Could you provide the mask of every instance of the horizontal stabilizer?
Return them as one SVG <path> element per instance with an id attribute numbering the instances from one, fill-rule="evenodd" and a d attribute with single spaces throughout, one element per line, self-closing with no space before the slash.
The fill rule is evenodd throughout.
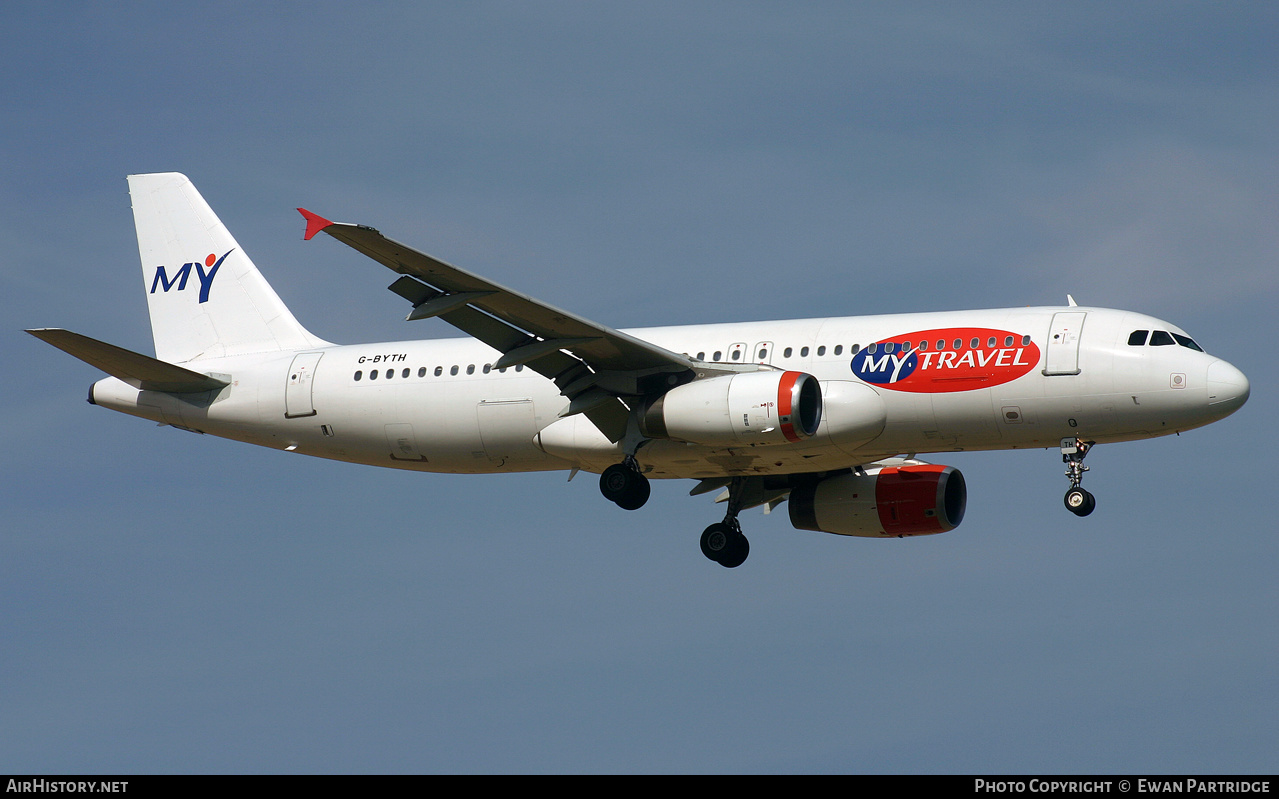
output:
<path id="1" fill-rule="evenodd" d="M 139 389 L 171 393 L 189 393 L 213 390 L 228 385 L 228 381 L 203 374 L 63 329 L 31 329 L 26 332 L 111 375 Z"/>

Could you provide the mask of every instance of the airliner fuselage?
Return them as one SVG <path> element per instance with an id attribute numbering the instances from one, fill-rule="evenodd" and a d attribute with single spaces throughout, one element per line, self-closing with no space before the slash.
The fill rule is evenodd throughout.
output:
<path id="1" fill-rule="evenodd" d="M 821 382 L 828 416 L 841 396 L 872 411 L 850 435 L 832 440 L 820 434 L 800 442 L 719 447 L 672 441 L 652 441 L 636 454 L 647 475 L 656 478 L 705 478 L 731 474 L 782 474 L 825 471 L 905 453 L 1056 447 L 1062 438 L 1078 435 L 1102 443 L 1147 438 L 1199 427 L 1231 413 L 1247 396 L 1247 379 L 1224 360 L 1175 341 L 1186 334 L 1166 322 L 1132 312 L 1070 306 L 633 329 L 628 333 L 709 363 L 750 363 L 811 374 Z M 202 361 L 201 370 L 235 377 L 228 387 L 201 395 L 140 391 L 113 377 L 96 383 L 92 393 L 95 404 L 191 430 L 331 459 L 430 472 L 481 473 L 585 468 L 597 472 L 622 458 L 621 446 L 603 437 L 582 416 L 559 417 L 569 403 L 552 382 L 523 366 L 492 368 L 501 353 L 475 340 L 443 339 L 325 347 L 297 354 L 247 355 Z M 1054 335 L 1070 335 L 1061 363 L 1049 370 Z M 878 383 L 871 380 L 912 357 L 915 370 Z M 1151 345 L 1154 333 L 1170 344 Z M 1054 320 L 1069 330 L 1055 334 Z"/>

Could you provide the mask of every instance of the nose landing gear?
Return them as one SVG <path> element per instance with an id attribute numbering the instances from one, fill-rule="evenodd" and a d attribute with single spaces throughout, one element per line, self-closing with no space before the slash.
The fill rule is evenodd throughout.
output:
<path id="1" fill-rule="evenodd" d="M 1093 512 L 1096 504 L 1095 497 L 1081 487 L 1084 472 L 1088 472 L 1090 467 L 1083 465 L 1083 459 L 1095 443 L 1075 437 L 1062 439 L 1061 448 L 1063 462 L 1067 464 L 1066 476 L 1070 479 L 1071 487 L 1064 496 L 1065 507 L 1077 516 L 1083 517 Z"/>

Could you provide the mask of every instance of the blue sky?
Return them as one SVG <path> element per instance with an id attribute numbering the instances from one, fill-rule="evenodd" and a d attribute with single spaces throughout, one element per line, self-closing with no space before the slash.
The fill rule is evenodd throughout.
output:
<path id="1" fill-rule="evenodd" d="M 1279 248 L 1279 13 L 1264 3 L 505 4 L 315 4 L 8 4 L 0 44 L 0 210 L 3 352 L 0 572 L 0 772 L 1274 772 L 1279 765 L 1274 498 L 1270 479 Z M 935 456 L 965 471 L 971 496 L 964 525 L 948 535 L 901 541 L 856 540 L 792 530 L 784 514 L 745 513 L 752 558 L 731 572 L 701 558 L 696 535 L 723 512 L 679 483 L 658 484 L 644 510 L 626 514 L 602 500 L 590 475 L 448 476 L 404 473 L 315 460 L 157 427 L 83 402 L 96 372 L 20 331 L 61 326 L 140 351 L 152 351 L 124 175 L 154 170 L 188 173 L 303 324 L 338 343 L 453 335 L 441 322 L 406 323 L 386 269 L 324 239 L 303 243 L 299 205 L 385 234 L 612 327 L 1062 303 L 1068 291 L 1082 303 L 1132 309 L 1171 320 L 1250 375 L 1253 399 L 1229 420 L 1177 437 L 1098 448 L 1088 460 L 1098 511 L 1082 521 L 1060 507 L 1066 483 L 1056 451 Z"/>

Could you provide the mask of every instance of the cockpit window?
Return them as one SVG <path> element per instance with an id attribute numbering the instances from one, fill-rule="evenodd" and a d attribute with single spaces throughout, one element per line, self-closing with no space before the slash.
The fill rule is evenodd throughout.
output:
<path id="1" fill-rule="evenodd" d="M 1128 346 L 1145 346 L 1146 341 L 1149 331 L 1145 330 L 1136 330 L 1131 333 L 1128 340 Z"/>
<path id="2" fill-rule="evenodd" d="M 1150 346 L 1167 346 L 1176 344 L 1171 334 L 1165 331 L 1154 331 L 1151 336 L 1150 341 Z"/>
<path id="3" fill-rule="evenodd" d="M 1203 352 L 1202 348 L 1190 338 L 1186 336 L 1173 333 L 1173 337 L 1179 345 L 1196 351 Z"/>

